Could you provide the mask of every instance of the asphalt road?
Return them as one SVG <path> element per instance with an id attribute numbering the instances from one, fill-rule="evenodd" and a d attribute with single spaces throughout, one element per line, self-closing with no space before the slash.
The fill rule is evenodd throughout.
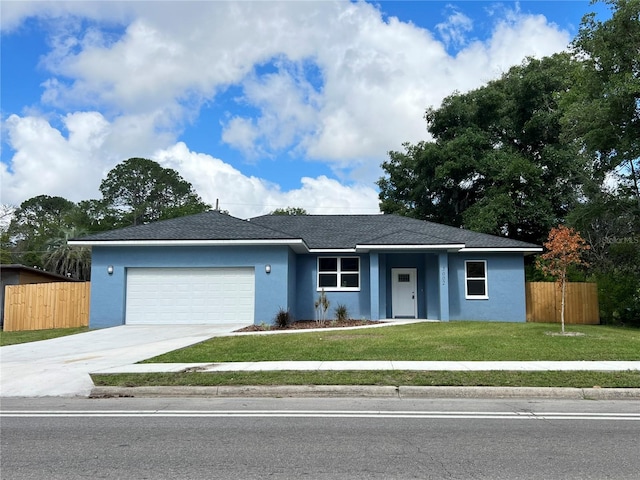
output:
<path id="1" fill-rule="evenodd" d="M 348 478 L 433 479 L 637 479 L 640 466 L 637 443 L 640 436 L 640 402 L 632 401 L 361 399 L 311 399 L 129 398 L 111 399 L 2 399 L 0 415 L 2 479 L 228 479 L 343 479 Z"/>

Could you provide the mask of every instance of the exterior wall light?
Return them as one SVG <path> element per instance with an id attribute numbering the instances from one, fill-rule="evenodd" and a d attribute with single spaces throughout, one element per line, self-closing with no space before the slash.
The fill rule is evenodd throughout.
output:
<path id="1" fill-rule="evenodd" d="M 110 276 L 111 275 L 114 273 L 114 267 L 111 265 L 110 264 L 107 268 L 107 272 Z"/>
<path id="2" fill-rule="evenodd" d="M 272 265 L 268 264 L 266 265 L 265 266 L 265 271 L 268 275 L 271 271 L 271 266 Z"/>

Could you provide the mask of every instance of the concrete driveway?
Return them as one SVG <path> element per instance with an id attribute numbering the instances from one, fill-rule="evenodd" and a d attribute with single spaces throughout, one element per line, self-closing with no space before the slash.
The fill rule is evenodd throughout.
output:
<path id="1" fill-rule="evenodd" d="M 5 397 L 80 396 L 88 396 L 93 386 L 89 373 L 99 370 L 131 364 L 163 353 L 194 344 L 215 336 L 227 335 L 234 331 L 247 325 L 245 324 L 226 324 L 217 326 L 208 325 L 144 326 L 120 326 L 48 340 L 0 347 L 0 396 Z"/>

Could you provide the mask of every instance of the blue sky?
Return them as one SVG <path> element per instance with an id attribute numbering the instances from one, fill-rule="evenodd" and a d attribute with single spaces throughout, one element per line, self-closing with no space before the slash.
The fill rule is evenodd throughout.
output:
<path id="1" fill-rule="evenodd" d="M 605 6 L 584 1 L 411 1 L 351 2 L 345 1 L 127 2 L 107 1 L 39 2 L 3 0 L 1 7 L 1 203 L 15 206 L 37 194 L 59 195 L 74 201 L 99 197 L 99 182 L 117 163 L 131 157 L 147 157 L 176 170 L 212 205 L 219 198 L 221 207 L 240 217 L 259 215 L 279 207 L 300 206 L 313 213 L 378 213 L 376 183 L 388 151 L 402 149 L 402 143 L 429 139 L 422 116 L 427 106 L 438 105 L 446 95 L 479 87 L 529 56 L 542 57 L 565 49 L 577 31 L 582 16 L 592 10 L 607 15 Z"/>

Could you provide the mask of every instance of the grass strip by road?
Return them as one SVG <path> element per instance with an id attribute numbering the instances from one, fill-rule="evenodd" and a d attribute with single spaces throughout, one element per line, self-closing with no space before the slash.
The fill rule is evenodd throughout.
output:
<path id="1" fill-rule="evenodd" d="M 203 363 L 257 361 L 324 361 L 347 360 L 467 361 L 537 361 L 640 360 L 640 329 L 605 326 L 570 325 L 566 329 L 581 336 L 556 336 L 549 333 L 558 333 L 560 329 L 558 324 L 479 322 L 444 322 L 440 323 L 424 323 L 376 328 L 267 335 L 248 335 L 213 338 L 204 342 L 149 359 L 144 363 Z"/>
<path id="2" fill-rule="evenodd" d="M 195 372 L 173 373 L 115 374 L 93 374 L 92 378 L 96 386 L 114 386 L 123 387 L 146 386 L 261 386 L 284 385 L 381 385 L 404 386 L 495 386 L 518 387 L 560 387 L 591 388 L 595 386 L 605 388 L 640 388 L 640 373 L 636 371 L 616 372 L 598 372 L 580 371 L 576 372 L 556 371 L 542 372 L 496 371 L 464 372 L 453 371 L 437 372 L 389 371 L 337 371 L 306 372 L 294 371 L 276 371 L 274 372 L 237 372 L 201 373 Z"/>
<path id="3" fill-rule="evenodd" d="M 76 328 L 52 329 L 28 331 L 0 332 L 0 346 L 12 345 L 50 339 L 80 333 L 87 332 L 89 327 L 78 327 Z"/>

